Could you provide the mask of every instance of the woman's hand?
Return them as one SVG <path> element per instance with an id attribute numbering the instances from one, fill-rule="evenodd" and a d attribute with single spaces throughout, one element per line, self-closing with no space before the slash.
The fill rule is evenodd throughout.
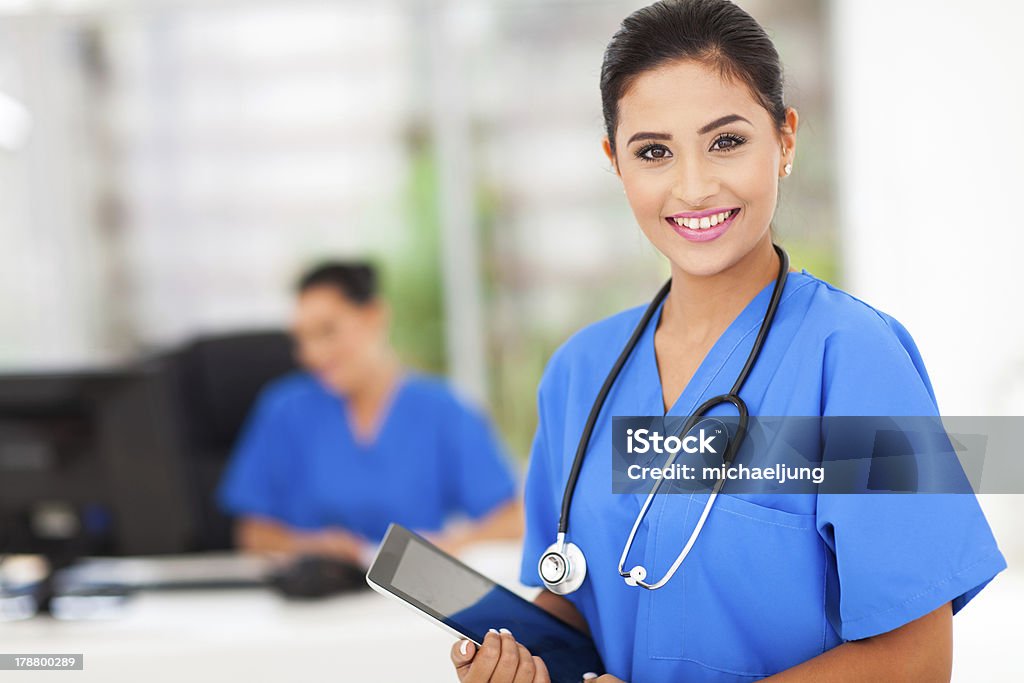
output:
<path id="1" fill-rule="evenodd" d="M 339 527 L 330 527 L 314 531 L 298 530 L 272 519 L 257 517 L 244 517 L 236 524 L 236 538 L 238 546 L 245 551 L 292 557 L 300 555 L 320 555 L 337 558 L 364 565 L 371 546 L 368 542 L 350 531 Z"/>
<path id="2" fill-rule="evenodd" d="M 322 555 L 350 562 L 359 565 L 365 565 L 368 543 L 359 536 L 340 527 L 330 527 L 319 531 L 295 535 L 294 546 L 296 552 L 303 554 Z"/>
<path id="3" fill-rule="evenodd" d="M 550 677 L 545 664 L 540 657 L 534 656 L 522 645 L 516 642 L 513 635 L 505 628 L 499 632 L 492 629 L 486 636 L 480 649 L 470 640 L 462 640 L 455 643 L 451 651 L 451 658 L 461 683 L 550 683 Z M 626 683 L 611 675 L 597 676 L 593 673 L 583 674 L 583 681 L 587 683 Z"/>
<path id="4" fill-rule="evenodd" d="M 461 683 L 550 683 L 550 678 L 544 662 L 538 657 L 534 656 L 523 646 L 517 643 L 511 633 L 503 628 L 501 633 L 493 630 L 486 635 L 483 644 L 479 648 L 469 640 L 458 641 L 452 647 L 451 658 Z"/>
<path id="5" fill-rule="evenodd" d="M 511 501 L 500 506 L 475 523 L 440 532 L 420 534 L 449 555 L 459 556 L 465 548 L 478 543 L 494 540 L 520 540 L 523 533 L 523 514 L 521 502 Z"/>

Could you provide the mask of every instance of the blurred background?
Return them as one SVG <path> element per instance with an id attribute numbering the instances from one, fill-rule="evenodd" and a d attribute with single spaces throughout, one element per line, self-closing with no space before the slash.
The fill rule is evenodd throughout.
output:
<path id="1" fill-rule="evenodd" d="M 125 358 L 218 331 L 284 326 L 292 309 L 292 285 L 301 270 L 328 256 L 369 256 L 383 268 L 397 326 L 394 339 L 410 366 L 448 374 L 465 389 L 491 401 L 504 432 L 522 457 L 532 436 L 536 382 L 551 351 L 579 326 L 646 299 L 668 270 L 640 233 L 599 145 L 603 133 L 596 79 L 604 44 L 634 2 L 517 2 L 157 2 L 23 3 L 3 19 L 0 83 L 11 111 L 2 163 L 3 301 L 0 359 L 8 367 L 86 364 Z M 837 275 L 837 224 L 825 6 L 817 2 L 757 3 L 787 60 L 790 97 L 803 113 L 799 173 L 788 183 L 776 225 L 797 262 L 828 279 Z"/>
<path id="2" fill-rule="evenodd" d="M 211 529 L 210 493 L 252 394 L 288 361 L 288 350 L 275 335 L 290 323 L 295 280 L 305 268 L 327 258 L 369 258 L 381 268 L 394 317 L 393 340 L 408 367 L 441 374 L 487 407 L 522 468 L 535 426 L 536 383 L 551 352 L 580 326 L 648 299 L 669 271 L 638 228 L 599 144 L 603 133 L 597 82 L 603 48 L 623 17 L 644 3 L 618 1 L 290 0 L 0 0 L 0 402 L 4 411 L 0 470 L 0 508 L 45 519 L 53 537 L 69 524 L 109 532 L 102 550 L 131 555 L 216 549 L 225 529 Z M 786 67 L 787 99 L 802 115 L 794 173 L 784 184 L 774 229 L 796 265 L 851 292 L 903 321 L 919 344 L 945 415 L 1024 414 L 1024 316 L 1018 303 L 1022 232 L 1016 209 L 1024 144 L 1014 128 L 1024 100 L 1017 72 L 1024 60 L 1018 32 L 1024 9 L 996 0 L 920 3 L 913 0 L 746 0 L 739 2 L 769 29 Z M 1012 568 L 958 618 L 957 680 L 1018 680 L 1024 668 L 1000 649 L 1012 609 L 1024 606 L 1019 496 L 992 496 L 982 501 Z M 171 645 L 147 641 L 115 647 L 128 623 L 183 639 L 191 613 L 169 601 L 90 631 L 26 623 L 0 625 L 4 650 L 99 652 L 108 677 L 144 665 Z M 314 617 L 251 601 L 225 604 L 260 616 L 229 621 L 189 642 L 209 655 L 229 641 L 249 658 L 245 643 L 299 631 L 304 642 L 344 649 L 348 666 L 367 680 L 393 680 L 315 628 L 344 620 L 307 605 Z M 208 372 L 225 353 L 260 366 L 235 393 Z M 423 650 L 443 667 L 447 641 L 424 624 Z M 312 648 L 304 651 L 309 672 L 337 661 Z M 249 340 L 244 352 L 209 345 L 224 338 Z M 102 473 L 74 453 L 102 452 Z M 35 471 L 31 493 L 12 476 Z M 47 447 L 35 435 L 60 434 Z"/>

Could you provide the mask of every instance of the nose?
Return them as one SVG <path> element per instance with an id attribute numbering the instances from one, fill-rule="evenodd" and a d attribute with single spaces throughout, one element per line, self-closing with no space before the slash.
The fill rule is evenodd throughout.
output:
<path id="1" fill-rule="evenodd" d="M 684 159 L 676 167 L 672 191 L 674 197 L 693 209 L 698 209 L 704 206 L 709 198 L 715 195 L 719 189 L 719 180 L 700 156 Z"/>

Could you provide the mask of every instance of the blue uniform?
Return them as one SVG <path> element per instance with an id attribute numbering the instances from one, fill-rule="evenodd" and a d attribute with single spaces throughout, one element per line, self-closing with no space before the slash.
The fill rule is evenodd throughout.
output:
<path id="1" fill-rule="evenodd" d="M 517 487 L 513 472 L 487 419 L 458 399 L 441 380 L 417 375 L 404 377 L 373 443 L 361 443 L 351 431 L 344 399 L 330 392 L 308 373 L 295 373 L 275 382 L 262 393 L 239 442 L 218 494 L 222 507 L 231 514 L 269 517 L 299 529 L 313 530 L 331 526 L 341 526 L 377 543 L 392 521 L 416 530 L 438 531 L 453 514 L 479 518 L 515 497 Z"/>
<path id="2" fill-rule="evenodd" d="M 568 535 L 587 557 L 587 578 L 580 590 L 568 596 L 586 618 L 609 672 L 631 683 L 755 680 L 792 667 L 838 645 L 895 629 L 951 601 L 956 613 L 1006 565 L 974 495 L 770 494 L 719 495 L 691 553 L 665 587 L 652 591 L 627 586 L 617 573 L 618 558 L 645 497 L 611 494 L 611 416 L 664 415 L 653 337 L 659 312 L 646 329 L 610 393 L 592 437 L 573 500 Z M 805 272 L 790 274 L 771 333 L 741 393 L 753 416 L 885 415 L 937 415 L 937 407 L 928 376 L 912 338 L 896 320 Z M 521 580 L 540 587 L 536 562 L 555 537 L 564 486 L 584 423 L 600 386 L 643 312 L 637 307 L 585 328 L 563 345 L 551 359 L 539 389 L 539 418 L 525 490 L 527 525 Z M 728 392 L 747 357 L 768 304 L 774 282 L 756 296 L 717 341 L 668 415 L 690 415 L 705 399 Z M 651 582 L 662 578 L 696 525 L 707 494 L 657 495 L 636 537 L 626 568 L 642 562 Z M 709 415 L 735 415 L 734 407 L 718 405 Z"/>

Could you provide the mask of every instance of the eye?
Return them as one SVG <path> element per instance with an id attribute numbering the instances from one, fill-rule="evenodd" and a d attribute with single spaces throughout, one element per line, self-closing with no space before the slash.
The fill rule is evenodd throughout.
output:
<path id="1" fill-rule="evenodd" d="M 634 154 L 636 158 L 646 162 L 654 162 L 672 157 L 670 150 L 663 145 L 655 143 L 649 143 L 636 150 Z"/>
<path id="2" fill-rule="evenodd" d="M 731 151 L 747 142 L 746 138 L 732 133 L 724 133 L 715 138 L 711 146 L 711 151 L 721 151 L 726 152 Z"/>

